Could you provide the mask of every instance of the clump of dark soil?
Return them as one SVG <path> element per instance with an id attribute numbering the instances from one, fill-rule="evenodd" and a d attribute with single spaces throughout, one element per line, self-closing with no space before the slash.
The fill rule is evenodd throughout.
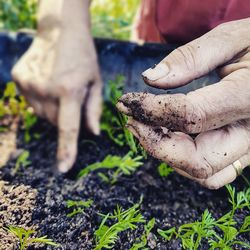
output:
<path id="1" fill-rule="evenodd" d="M 57 174 L 54 168 L 56 153 L 56 129 L 44 122 L 39 122 L 39 127 L 35 128 L 37 132 L 41 132 L 41 138 L 26 145 L 22 143 L 22 135 L 19 136 L 19 147 L 30 151 L 31 166 L 23 169 L 13 176 L 11 170 L 15 164 L 14 160 L 8 163 L 6 167 L 0 170 L 0 179 L 8 182 L 12 185 L 25 185 L 37 190 L 36 205 L 32 212 L 32 224 L 38 226 L 40 235 L 46 235 L 62 246 L 58 249 L 77 250 L 90 250 L 95 246 L 94 231 L 98 228 L 101 219 L 96 212 L 108 213 L 113 211 L 117 204 L 127 208 L 140 201 L 141 196 L 143 196 L 141 207 L 142 214 L 147 220 L 156 217 L 156 225 L 150 238 L 150 249 L 181 249 L 180 241 L 165 242 L 157 233 L 156 228 L 165 229 L 200 219 L 201 214 L 207 207 L 216 219 L 229 210 L 228 197 L 226 190 L 210 191 L 193 182 L 174 173 L 166 178 L 160 177 L 157 171 L 158 161 L 150 157 L 137 172 L 131 176 L 121 177 L 115 185 L 110 185 L 101 181 L 95 171 L 83 179 L 77 180 L 75 175 L 88 164 L 103 160 L 107 154 L 114 154 L 123 155 L 128 152 L 128 148 L 120 148 L 112 143 L 105 135 L 98 137 L 82 134 L 79 141 L 79 154 L 74 169 L 66 175 Z M 83 213 L 70 218 L 66 216 L 70 212 L 66 207 L 64 202 L 69 199 L 74 200 L 83 200 L 92 199 L 95 203 Z M 142 232 L 142 226 L 136 230 L 123 232 L 114 249 L 125 250 L 130 248 L 135 240 Z M 246 212 L 242 212 L 236 219 L 241 223 Z M 40 249 L 53 249 L 50 247 L 40 247 Z M 238 180 L 239 187 L 243 184 Z"/>

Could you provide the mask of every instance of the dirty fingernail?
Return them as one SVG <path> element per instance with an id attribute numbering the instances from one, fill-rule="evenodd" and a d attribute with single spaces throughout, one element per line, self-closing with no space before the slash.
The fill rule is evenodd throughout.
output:
<path id="1" fill-rule="evenodd" d="M 117 109 L 127 115 L 130 115 L 131 114 L 131 110 L 120 101 L 118 101 L 116 105 Z"/>
<path id="2" fill-rule="evenodd" d="M 136 138 L 139 138 L 140 137 L 135 125 L 134 124 L 134 120 L 132 118 L 128 118 L 127 122 L 126 127 Z"/>
<path id="3" fill-rule="evenodd" d="M 166 63 L 160 63 L 154 67 L 150 68 L 142 73 L 142 77 L 146 80 L 145 81 L 149 80 L 151 81 L 155 81 L 162 78 L 168 74 L 169 73 L 169 69 Z"/>

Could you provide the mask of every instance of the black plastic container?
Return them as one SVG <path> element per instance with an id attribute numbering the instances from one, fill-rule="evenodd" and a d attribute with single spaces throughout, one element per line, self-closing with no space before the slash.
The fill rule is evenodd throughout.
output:
<path id="1" fill-rule="evenodd" d="M 145 85 L 141 77 L 141 73 L 148 68 L 160 61 L 173 50 L 178 46 L 165 44 L 164 45 L 156 44 L 151 44 L 139 45 L 134 43 L 104 39 L 95 39 L 96 48 L 98 53 L 100 66 L 104 82 L 114 79 L 117 74 L 121 74 L 125 76 L 126 80 L 126 92 L 133 91 L 146 91 L 154 93 L 164 92 Z M 11 80 L 10 72 L 13 65 L 29 47 L 32 41 L 33 36 L 22 33 L 8 33 L 2 32 L 0 35 L 0 86 L 3 86 L 6 82 Z M 213 73 L 194 81 L 190 84 L 170 91 L 173 93 L 179 93 L 177 92 L 185 93 L 206 85 L 216 82 L 217 78 L 216 74 Z"/>

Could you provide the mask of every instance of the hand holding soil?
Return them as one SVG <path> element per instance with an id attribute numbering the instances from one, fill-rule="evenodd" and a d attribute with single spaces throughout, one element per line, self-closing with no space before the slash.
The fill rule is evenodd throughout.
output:
<path id="1" fill-rule="evenodd" d="M 186 94 L 156 95 L 145 93 L 128 93 L 121 98 L 117 105 L 122 112 L 132 117 L 128 123 L 129 130 L 137 137 L 144 148 L 155 157 L 169 164 L 179 173 L 200 183 L 208 188 L 215 189 L 233 181 L 237 176 L 236 162 L 243 170 L 250 162 L 250 86 L 249 82 L 250 76 L 250 37 L 249 32 L 250 18 L 223 24 L 199 38 L 175 50 L 155 67 L 147 70 L 143 74 L 146 83 L 157 88 L 168 89 L 188 84 L 192 80 L 198 78 L 217 68 L 222 78 L 220 82 Z M 198 135 L 194 137 L 189 134 Z"/>
<path id="2" fill-rule="evenodd" d="M 81 110 L 84 105 L 85 126 L 94 134 L 99 134 L 99 122 L 102 106 L 102 99 L 101 95 L 102 89 L 102 83 L 97 62 L 96 53 L 90 31 L 88 7 L 89 7 L 89 1 L 53 1 L 45 0 L 40 2 L 38 21 L 38 33 L 27 53 L 21 59 L 13 69 L 12 74 L 20 89 L 39 116 L 46 118 L 53 124 L 58 126 L 59 131 L 58 150 L 58 167 L 61 172 L 66 172 L 73 166 L 77 152 L 77 142 L 80 124 Z"/>

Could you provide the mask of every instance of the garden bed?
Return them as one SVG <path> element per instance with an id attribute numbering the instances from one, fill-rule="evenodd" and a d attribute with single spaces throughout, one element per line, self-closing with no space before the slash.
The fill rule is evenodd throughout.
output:
<path id="1" fill-rule="evenodd" d="M 140 211 L 146 220 L 156 218 L 156 223 L 148 239 L 148 249 L 181 249 L 180 240 L 172 241 L 168 244 L 157 232 L 157 228 L 165 229 L 185 223 L 199 220 L 202 213 L 207 208 L 214 217 L 218 218 L 230 210 L 227 191 L 223 188 L 217 191 L 210 191 L 187 179 L 182 177 L 175 173 L 171 173 L 168 177 L 161 177 L 157 170 L 158 162 L 150 157 L 133 175 L 119 178 L 116 184 L 112 185 L 105 183 L 94 171 L 82 179 L 77 179 L 77 173 L 88 164 L 102 160 L 108 154 L 124 155 L 127 151 L 126 147 L 121 149 L 111 142 L 109 138 L 104 135 L 94 138 L 84 134 L 80 135 L 79 148 L 79 154 L 74 169 L 66 175 L 60 175 L 53 171 L 55 162 L 56 144 L 56 129 L 43 121 L 34 130 L 42 134 L 41 138 L 28 144 L 23 144 L 20 133 L 18 148 L 29 150 L 31 165 L 21 169 L 16 174 L 12 174 L 12 170 L 15 166 L 15 160 L 10 161 L 7 165 L 0 170 L 0 179 L 10 183 L 7 185 L 22 185 L 29 186 L 31 190 L 36 190 L 37 194 L 35 206 L 32 211 L 31 221 L 27 221 L 27 226 L 35 225 L 38 229 L 39 235 L 45 235 L 62 245 L 61 249 L 93 249 L 95 245 L 94 231 L 100 226 L 101 218 L 97 212 L 106 214 L 113 211 L 119 203 L 125 210 L 141 200 Z M 128 230 L 121 233 L 114 249 L 129 249 L 137 237 L 142 234 L 143 229 L 140 225 L 135 231 Z M 84 210 L 84 213 L 80 213 L 70 218 L 66 215 L 71 211 L 66 206 L 66 200 L 89 200 L 93 200 L 91 207 Z M 236 221 L 242 224 L 244 215 L 249 215 L 249 210 L 241 210 L 236 217 Z M 19 224 L 22 211 L 20 207 L 13 215 L 17 217 L 12 223 Z M 241 235 L 242 240 L 249 243 L 249 235 Z M 17 197 L 13 196 L 13 204 Z M 236 183 L 240 186 L 241 179 Z M 46 249 L 43 245 L 40 249 Z"/>
<path id="2" fill-rule="evenodd" d="M 106 101 L 103 114 L 102 127 L 103 131 L 100 137 L 94 137 L 81 130 L 79 141 L 79 153 L 74 168 L 66 175 L 59 174 L 55 169 L 57 130 L 44 120 L 39 120 L 31 130 L 30 123 L 35 123 L 36 119 L 31 115 L 27 115 L 26 107 L 21 109 L 21 119 L 28 119 L 28 123 L 18 133 L 16 147 L 14 142 L 16 126 L 9 132 L 9 136 L 2 134 L 0 138 L 13 138 L 1 141 L 1 155 L 6 144 L 11 149 L 18 149 L 7 164 L 0 169 L 0 250 L 13 250 L 20 249 L 18 238 L 10 230 L 11 226 L 34 230 L 33 238 L 46 236 L 59 245 L 58 247 L 40 244 L 31 244 L 28 249 L 51 249 L 84 250 L 101 249 L 101 239 L 108 239 L 101 232 L 116 229 L 111 245 L 113 249 L 121 250 L 154 249 L 226 249 L 238 249 L 249 248 L 250 202 L 250 187 L 240 176 L 233 185 L 235 190 L 229 187 L 214 191 L 209 190 L 173 172 L 169 174 L 169 166 L 164 174 L 159 169 L 160 162 L 144 154 L 123 127 L 126 120 L 115 108 L 114 104 L 121 92 L 118 76 L 116 83 L 108 81 L 120 73 L 125 74 L 125 90 L 156 91 L 145 87 L 138 76 L 144 69 L 158 61 L 173 48 L 154 45 L 140 46 L 124 42 L 96 40 L 102 72 L 106 85 L 105 90 L 112 86 L 113 96 L 108 90 L 105 96 Z M 3 45 L 0 55 L 0 62 L 7 67 L 0 74 L 0 84 L 10 79 L 9 71 L 15 61 L 28 48 L 32 38 L 21 35 L 13 38 L 2 34 L 0 41 Z M 107 169 L 113 155 L 117 161 L 124 162 L 129 159 L 134 163 L 132 170 L 124 169 L 117 174 L 112 166 Z M 211 77 L 206 77 L 174 91 L 186 92 L 210 82 Z M 122 217 L 126 214 L 131 215 L 134 222 L 118 225 L 118 213 Z M 85 176 L 79 178 L 79 172 L 89 166 L 98 170 L 85 172 Z M 94 163 L 101 162 L 106 158 L 105 169 L 99 169 Z M 14 100 L 12 83 L 9 90 L 13 102 L 20 109 L 18 102 Z M 121 62 L 114 66 L 105 62 L 113 62 L 114 57 Z M 139 151 L 132 156 L 123 157 L 130 151 Z M 244 171 L 245 179 L 250 176 L 249 168 Z M 4 99 L 3 103 L 7 106 L 9 102 Z M 135 160 L 138 155 L 144 157 Z M 115 209 L 117 214 L 111 215 Z M 129 167 L 124 163 L 123 167 Z"/>

